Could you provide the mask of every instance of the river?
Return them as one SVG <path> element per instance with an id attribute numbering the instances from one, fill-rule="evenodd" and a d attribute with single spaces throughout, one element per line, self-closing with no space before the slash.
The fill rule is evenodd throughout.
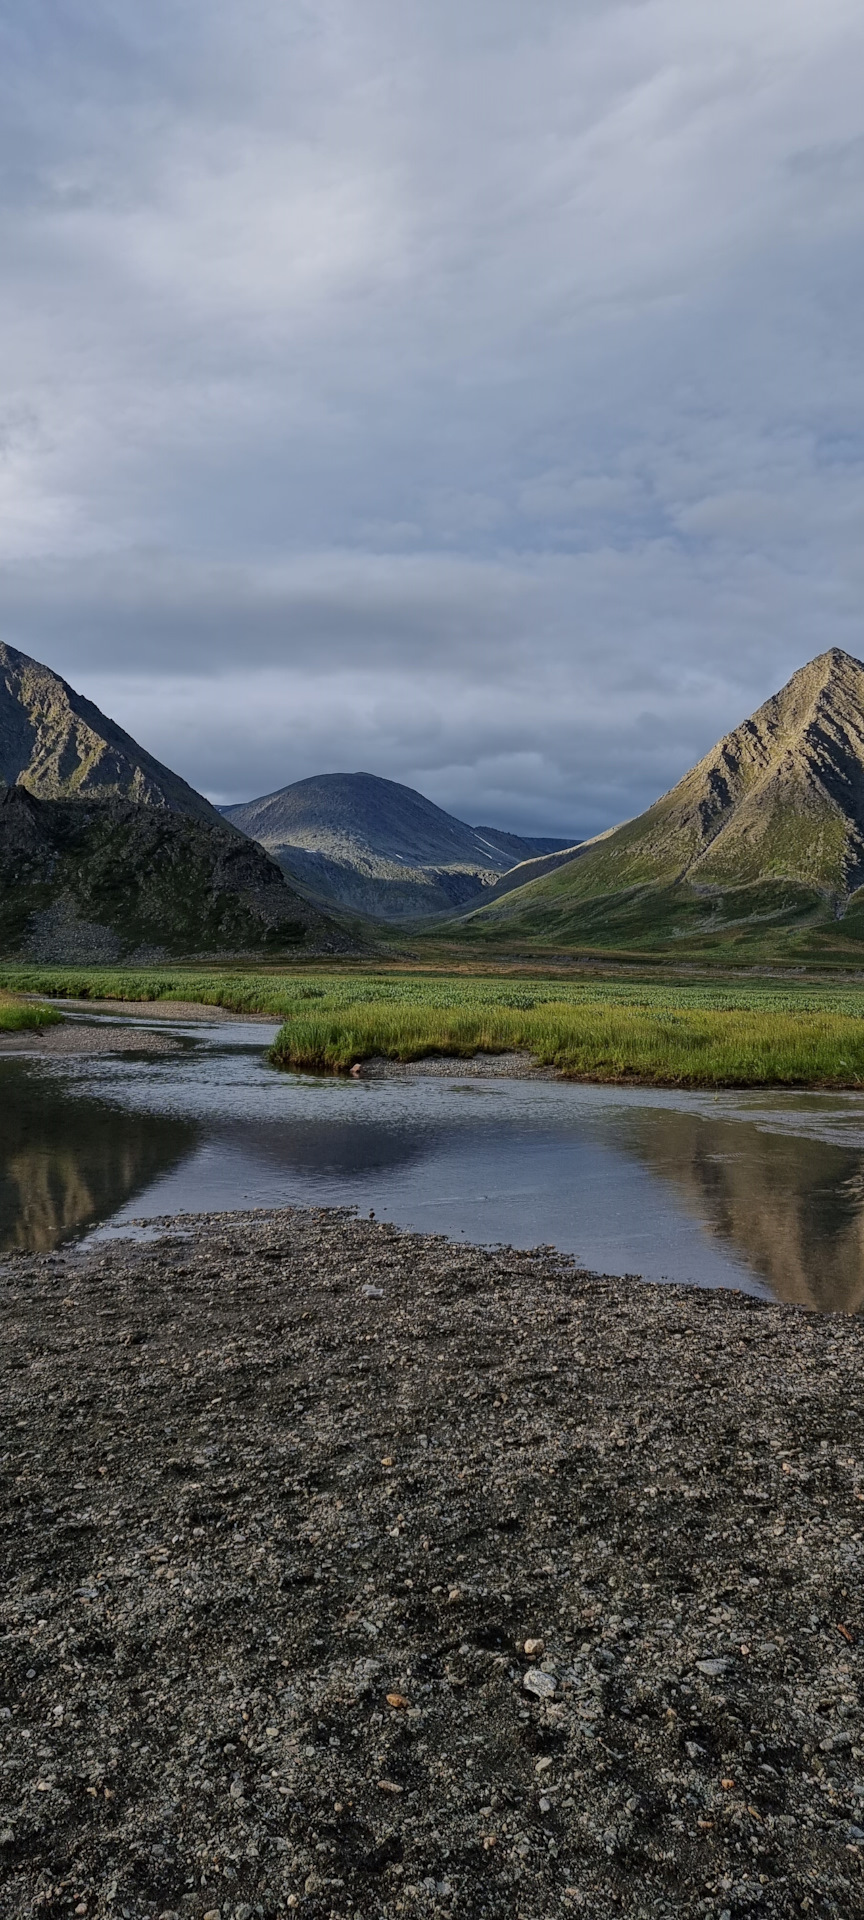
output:
<path id="1" fill-rule="evenodd" d="M 478 1242 L 554 1246 L 595 1271 L 734 1288 L 827 1311 L 855 1312 L 864 1304 L 864 1098 L 857 1095 L 765 1091 L 707 1094 L 536 1081 L 474 1079 L 458 1071 L 448 1078 L 325 1079 L 275 1072 L 265 1054 L 277 1028 L 264 1023 L 188 1024 L 157 1021 L 175 1043 L 175 1052 L 47 1056 L 7 1053 L 0 1059 L 0 1249 L 46 1249 L 93 1234 L 114 1235 L 165 1214 L 300 1204 L 347 1205 L 403 1225 Z"/>

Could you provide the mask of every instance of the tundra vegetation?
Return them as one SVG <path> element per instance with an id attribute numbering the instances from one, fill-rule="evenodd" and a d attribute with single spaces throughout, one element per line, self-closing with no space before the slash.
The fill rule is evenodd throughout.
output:
<path id="1" fill-rule="evenodd" d="M 349 971 L 234 971 L 8 968 L 0 973 L 0 984 L 24 993 L 88 999 L 198 1003 L 282 1021 L 270 1056 L 278 1066 L 308 1072 L 340 1072 L 375 1056 L 406 1063 L 432 1054 L 466 1058 L 479 1053 L 522 1052 L 572 1078 L 690 1086 L 776 1085 L 854 1088 L 864 1085 L 864 985 L 793 981 L 679 982 Z"/>
<path id="2" fill-rule="evenodd" d="M 44 1005 L 36 1005 L 6 991 L 0 990 L 0 1033 L 11 1033 L 28 1030 L 40 1029 L 46 1025 L 58 1023 L 62 1017 L 55 1009 Z"/>

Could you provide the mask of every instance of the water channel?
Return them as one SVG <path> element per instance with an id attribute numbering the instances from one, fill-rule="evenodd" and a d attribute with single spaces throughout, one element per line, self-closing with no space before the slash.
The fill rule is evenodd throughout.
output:
<path id="1" fill-rule="evenodd" d="M 411 1077 L 359 1081 L 281 1074 L 269 1066 L 265 1051 L 277 1029 L 264 1024 L 187 1025 L 157 1021 L 176 1042 L 175 1052 L 48 1056 L 9 1052 L 0 1057 L 0 1250 L 49 1248 L 90 1235 L 128 1233 L 130 1223 L 175 1213 L 301 1204 L 349 1205 L 403 1225 L 484 1243 L 554 1245 L 594 1271 L 710 1286 L 729 1286 L 827 1311 L 858 1311 L 864 1303 L 864 1097 L 851 1095 L 764 1092 L 705 1094 L 534 1081 Z"/>

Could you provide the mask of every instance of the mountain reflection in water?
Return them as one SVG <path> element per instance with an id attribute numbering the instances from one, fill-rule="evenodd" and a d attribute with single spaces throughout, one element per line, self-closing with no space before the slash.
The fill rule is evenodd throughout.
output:
<path id="1" fill-rule="evenodd" d="M 171 1053 L 0 1060 L 0 1248 L 45 1250 L 97 1227 L 111 1235 L 125 1232 L 131 1219 L 248 1207 L 353 1206 L 401 1226 L 486 1244 L 553 1245 L 595 1272 L 747 1289 L 821 1311 L 857 1312 L 864 1308 L 864 1098 L 778 1091 L 717 1094 L 526 1081 L 471 1081 L 466 1075 L 350 1081 L 277 1074 L 266 1061 L 274 1026 L 175 1027 L 183 1048 Z"/>
<path id="2" fill-rule="evenodd" d="M 76 1101 L 73 1114 L 59 1098 L 56 1082 L 33 1073 L 22 1061 L 3 1061 L 0 1085 L 0 1250 L 47 1251 L 108 1217 L 171 1168 L 194 1147 L 198 1129 L 188 1121 L 125 1111 L 84 1101 Z"/>
<path id="3" fill-rule="evenodd" d="M 862 1154 L 818 1139 L 768 1131 L 754 1122 L 714 1120 L 703 1115 L 695 1124 L 690 1112 L 653 1108 L 630 1112 L 627 1145 L 651 1169 L 673 1184 L 691 1211 L 737 1251 L 767 1284 L 776 1299 L 825 1311 L 855 1313 L 864 1305 L 864 1158 Z"/>

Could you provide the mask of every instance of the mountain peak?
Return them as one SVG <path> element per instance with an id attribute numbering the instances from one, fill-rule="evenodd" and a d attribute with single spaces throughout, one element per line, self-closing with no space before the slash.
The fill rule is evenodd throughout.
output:
<path id="1" fill-rule="evenodd" d="M 785 899 L 791 885 L 808 914 L 842 915 L 851 894 L 864 884 L 864 663 L 834 646 L 811 660 L 749 717 L 722 738 L 682 779 L 643 814 L 583 850 L 554 874 L 487 911 L 510 918 L 530 910 L 533 922 L 553 898 L 577 938 L 582 928 L 643 916 L 658 940 L 661 919 L 732 912 L 731 890 L 737 890 L 736 913 L 777 912 L 778 886 Z"/>
<path id="2" fill-rule="evenodd" d="M 205 798 L 136 743 L 126 732 L 49 668 L 7 644 L 0 641 L 0 787 L 20 785 L 39 798 L 54 800 L 77 799 L 107 800 L 128 799 L 217 825 L 221 817 Z"/>

